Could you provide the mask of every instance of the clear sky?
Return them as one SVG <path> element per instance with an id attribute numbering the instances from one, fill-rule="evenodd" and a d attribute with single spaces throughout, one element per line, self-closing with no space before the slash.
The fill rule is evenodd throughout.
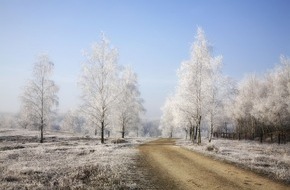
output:
<path id="1" fill-rule="evenodd" d="M 197 26 L 202 27 L 214 48 L 214 55 L 224 55 L 224 73 L 238 80 L 242 79 L 246 73 L 262 73 L 274 67 L 279 61 L 279 56 L 283 54 L 290 57 L 290 0 L 221 0 L 217 1 L 193 0 L 124 0 L 120 1 L 104 0 L 5 0 L 0 0 L 0 112 L 15 112 L 19 111 L 20 101 L 19 96 L 27 80 L 31 75 L 32 68 L 36 55 L 43 52 L 48 53 L 55 64 L 54 80 L 60 87 L 59 97 L 60 101 L 59 112 L 64 112 L 79 105 L 79 91 L 77 83 L 80 73 L 80 64 L 84 59 L 81 51 L 89 49 L 92 43 L 98 41 L 101 32 L 103 31 L 110 40 L 113 46 L 118 48 L 120 56 L 119 64 L 132 66 L 139 78 L 140 89 L 145 102 L 148 118 L 158 118 L 161 114 L 160 108 L 163 104 L 166 96 L 174 91 L 177 79 L 176 72 L 182 61 L 189 58 L 189 50 L 194 38 Z"/>

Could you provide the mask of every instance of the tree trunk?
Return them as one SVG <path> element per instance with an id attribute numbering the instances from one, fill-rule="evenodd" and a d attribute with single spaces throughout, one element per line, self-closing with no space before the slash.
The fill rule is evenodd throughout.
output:
<path id="1" fill-rule="evenodd" d="M 122 128 L 122 138 L 126 137 L 125 136 L 125 127 L 123 123 Z"/>
<path id="2" fill-rule="evenodd" d="M 189 129 L 189 139 L 192 140 L 193 134 L 192 136 L 193 130 L 193 128 L 191 126 Z"/>
<path id="3" fill-rule="evenodd" d="M 194 140 L 198 139 L 197 138 L 198 130 L 198 126 L 196 126 L 195 129 L 194 136 Z"/>
<path id="4" fill-rule="evenodd" d="M 41 120 L 40 133 L 41 131 L 40 143 L 43 143 L 43 136 L 44 120 L 44 78 L 42 77 L 41 92 Z"/>
<path id="5" fill-rule="evenodd" d="M 43 121 L 40 128 L 41 133 L 40 142 L 41 143 L 43 143 Z"/>
<path id="6" fill-rule="evenodd" d="M 193 125 L 191 128 L 191 139 L 194 144 L 195 138 L 196 140 L 196 136 L 195 133 L 196 135 L 195 128 Z"/>
<path id="7" fill-rule="evenodd" d="M 101 143 L 104 144 L 104 121 L 102 121 L 101 124 Z"/>
<path id="8" fill-rule="evenodd" d="M 40 143 L 43 143 L 43 135 L 44 123 L 43 118 L 41 118 L 41 122 L 40 131 L 41 135 L 40 133 Z"/>
<path id="9" fill-rule="evenodd" d="M 209 140 L 209 144 L 211 142 L 213 134 L 213 123 L 211 123 L 210 131 Z"/>
<path id="10" fill-rule="evenodd" d="M 202 144 L 201 143 L 201 131 L 200 127 L 201 121 L 201 116 L 199 117 L 198 126 L 198 145 Z"/>

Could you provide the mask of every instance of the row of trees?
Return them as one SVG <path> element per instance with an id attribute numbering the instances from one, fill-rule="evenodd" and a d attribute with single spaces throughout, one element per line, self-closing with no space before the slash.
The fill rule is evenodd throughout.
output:
<path id="1" fill-rule="evenodd" d="M 284 133 L 290 130 L 290 59 L 281 55 L 280 64 L 265 74 L 261 77 L 254 75 L 249 75 L 237 85 L 229 78 L 223 75 L 221 71 L 222 67 L 222 56 L 213 57 L 212 53 L 212 49 L 208 42 L 202 29 L 198 28 L 195 42 L 193 44 L 191 50 L 191 56 L 189 60 L 182 62 L 180 67 L 177 73 L 179 81 L 174 94 L 167 98 L 162 109 L 163 113 L 160 126 L 162 130 L 163 135 L 172 137 L 173 133 L 185 131 L 192 141 L 201 142 L 201 125 L 207 131 L 210 142 L 214 131 L 223 132 L 228 132 L 230 126 L 232 132 L 255 137 L 259 136 L 262 142 L 265 133 L 271 133 L 278 131 Z"/>
<path id="2" fill-rule="evenodd" d="M 92 46 L 91 50 L 85 53 L 85 60 L 83 64 L 79 84 L 82 91 L 82 103 L 79 109 L 73 111 L 69 111 L 65 117 L 62 127 L 76 131 L 81 131 L 84 127 L 88 130 L 100 131 L 101 133 L 101 142 L 104 143 L 104 139 L 105 131 L 113 130 L 118 131 L 116 128 L 120 128 L 122 139 L 125 135 L 125 132 L 130 129 L 135 128 L 141 123 L 140 116 L 144 111 L 143 105 L 143 101 L 140 95 L 137 76 L 130 67 L 123 67 L 118 64 L 118 50 L 112 47 L 103 34 L 100 41 Z M 58 104 L 58 96 L 57 98 L 58 87 L 51 78 L 54 64 L 49 59 L 48 55 L 41 55 L 34 65 L 33 78 L 27 84 L 22 95 L 21 120 L 22 126 L 34 126 L 40 129 L 41 134 L 41 138 L 40 142 L 43 142 L 43 129 L 50 124 L 51 118 L 55 112 L 54 111 Z"/>
<path id="3" fill-rule="evenodd" d="M 250 135 L 254 134 L 259 135 L 261 141 L 263 140 L 263 136 L 268 133 L 279 132 L 285 133 L 289 129 L 290 119 L 290 59 L 283 56 L 281 56 L 279 65 L 262 76 L 252 75 L 247 76 L 241 83 L 238 88 L 239 92 L 232 103 L 229 107 L 230 113 L 229 113 L 234 120 L 237 132 Z"/>

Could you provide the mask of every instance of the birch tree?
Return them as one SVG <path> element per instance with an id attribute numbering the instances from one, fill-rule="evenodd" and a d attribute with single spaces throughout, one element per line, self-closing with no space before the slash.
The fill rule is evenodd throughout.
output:
<path id="1" fill-rule="evenodd" d="M 51 78 L 53 72 L 54 66 L 53 61 L 52 63 L 47 55 L 40 55 L 34 65 L 33 70 L 33 78 L 30 80 L 28 82 L 24 89 L 23 93 L 21 97 L 22 103 L 21 114 L 22 112 L 24 118 L 30 122 L 30 124 L 36 126 L 40 131 L 40 141 L 42 144 L 44 139 L 43 134 L 44 130 L 49 124 L 51 117 L 54 112 L 54 108 L 58 105 L 58 98 L 57 93 L 59 89 L 55 82 Z"/>
<path id="2" fill-rule="evenodd" d="M 185 61 L 181 64 L 181 68 L 178 70 L 179 84 L 177 91 L 178 95 L 180 99 L 180 110 L 184 111 L 185 114 L 189 114 L 188 118 L 194 120 L 194 124 L 197 130 L 197 135 L 198 139 L 196 143 L 201 144 L 201 122 L 206 113 L 205 107 L 208 96 L 207 92 L 209 88 L 209 77 L 211 66 L 211 58 L 212 60 L 211 52 L 211 48 L 205 36 L 204 32 L 200 27 L 197 30 L 196 40 L 193 44 L 191 50 L 191 56 L 189 60 Z"/>
<path id="3" fill-rule="evenodd" d="M 123 138 L 125 137 L 125 133 L 131 128 L 136 128 L 141 124 L 140 121 L 141 121 L 140 116 L 141 113 L 145 112 L 145 110 L 142 104 L 144 100 L 140 97 L 140 93 L 138 87 L 138 83 L 137 76 L 133 71 L 131 68 L 127 67 L 123 70 L 122 75 L 120 88 L 122 88 L 119 90 L 121 93 L 118 99 L 118 103 L 116 111 L 116 115 L 118 116 L 118 122 L 121 128 L 122 139 Z"/>
<path id="4" fill-rule="evenodd" d="M 221 110 L 222 104 L 222 99 L 225 97 L 222 97 L 223 93 L 223 88 L 225 84 L 221 72 L 221 68 L 222 58 L 220 55 L 219 57 L 213 58 L 211 61 L 211 66 L 209 74 L 209 78 L 208 83 L 209 81 L 208 96 L 208 103 L 207 107 L 208 111 L 208 114 L 207 114 L 210 125 L 209 136 L 209 142 L 211 142 L 214 128 L 218 121 L 218 113 L 223 110 Z"/>
<path id="5" fill-rule="evenodd" d="M 85 55 L 86 60 L 82 65 L 82 71 L 80 81 L 80 86 L 82 91 L 82 95 L 81 97 L 83 101 L 81 109 L 88 123 L 92 123 L 96 129 L 99 128 L 101 132 L 101 143 L 104 143 L 104 134 L 105 130 L 110 124 L 110 117 L 112 117 L 112 111 L 115 105 L 116 105 L 117 99 L 120 94 L 118 86 L 119 81 L 118 80 L 119 69 L 118 64 L 118 52 L 116 48 L 111 47 L 110 43 L 103 34 L 99 42 L 92 45 L 92 48 L 90 52 L 86 52 Z"/>

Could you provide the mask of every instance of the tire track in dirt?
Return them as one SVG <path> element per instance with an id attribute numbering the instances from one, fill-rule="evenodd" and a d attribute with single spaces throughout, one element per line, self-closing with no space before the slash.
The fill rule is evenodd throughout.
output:
<path id="1" fill-rule="evenodd" d="M 251 172 L 223 162 L 214 160 L 210 158 L 174 145 L 176 140 L 172 139 L 159 139 L 139 146 L 141 157 L 140 161 L 142 166 L 147 168 L 152 181 L 155 185 L 155 189 L 162 189 L 166 190 L 171 189 L 185 189 L 183 190 L 192 189 L 224 189 L 222 190 L 231 189 L 237 189 L 274 190 L 283 190 L 290 189 L 290 187 L 260 176 Z"/>

